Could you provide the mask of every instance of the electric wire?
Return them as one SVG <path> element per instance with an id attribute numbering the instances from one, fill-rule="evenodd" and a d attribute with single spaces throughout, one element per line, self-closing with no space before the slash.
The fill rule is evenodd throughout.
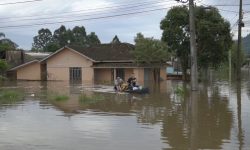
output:
<path id="1" fill-rule="evenodd" d="M 21 4 L 26 3 L 30 3 L 42 1 L 44 0 L 26 0 L 28 1 L 24 1 L 12 2 L 4 3 L 0 3 L 0 6 L 8 5 Z"/>
<path id="2" fill-rule="evenodd" d="M 170 2 L 174 2 L 171 0 L 159 0 L 155 1 L 149 1 L 143 2 L 131 3 L 133 4 L 123 3 L 118 5 L 108 6 L 93 8 L 78 10 L 72 11 L 58 12 L 58 14 L 54 14 L 56 12 L 52 12 L 45 14 L 40 15 L 36 15 L 36 17 L 45 16 L 51 16 L 51 13 L 53 13 L 54 15 L 52 16 L 58 16 L 66 14 L 70 14 L 80 12 L 84 12 L 89 13 L 98 11 L 103 10 L 114 9 L 114 8 L 118 9 L 124 7 L 133 7 L 147 5 L 157 3 Z M 32 18 L 35 16 L 33 15 L 26 15 L 28 16 L 11 17 L 12 16 L 6 17 L 0 17 L 1 20 L 8 19 L 12 19 L 19 18 L 17 19 L 26 18 Z"/>
<path id="3" fill-rule="evenodd" d="M 82 17 L 84 14 L 84 17 L 86 17 L 98 15 L 109 14 L 114 11 L 117 11 L 117 9 L 113 9 L 115 10 L 109 10 L 109 12 L 102 11 L 98 11 L 91 13 L 93 14 L 89 13 L 85 12 L 86 13 L 80 13 L 68 15 L 55 16 L 47 17 L 35 18 L 31 18 L 19 19 L 11 20 L 1 21 L 0 19 L 0 23 L 19 22 L 17 21 L 30 21 L 39 20 L 39 21 L 43 20 L 60 19 L 65 19 L 75 17 Z M 121 8 L 119 9 L 119 13 L 128 11 L 130 12 L 136 10 L 134 9 L 138 10 L 149 9 L 147 8 L 161 7 L 166 6 L 166 4 L 171 5 L 174 3 L 169 3 L 163 4 L 162 2 L 158 3 L 160 2 L 156 3 L 155 4 L 153 7 L 150 5 L 151 6 L 141 5 L 136 5 L 128 7 Z M 142 7 L 143 6 L 145 7 Z"/>
<path id="4" fill-rule="evenodd" d="M 164 8 L 160 8 L 148 10 L 142 11 L 133 12 L 120 14 L 112 15 L 103 16 L 93 17 L 81 19 L 77 19 L 61 21 L 52 22 L 42 23 L 29 24 L 15 25 L 0 26 L 0 29 L 13 28 L 18 28 L 37 26 L 46 25 L 57 24 L 66 23 L 77 22 L 84 21 L 97 20 L 102 19 L 113 18 L 122 16 L 126 16 L 139 14 L 152 12 L 157 11 L 163 10 L 168 8 L 172 8 L 170 7 L 166 7 Z"/>

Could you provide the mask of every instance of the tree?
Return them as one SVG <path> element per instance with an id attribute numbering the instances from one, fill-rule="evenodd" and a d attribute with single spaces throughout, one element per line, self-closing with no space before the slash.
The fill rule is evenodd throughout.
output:
<path id="1" fill-rule="evenodd" d="M 111 42 L 113 44 L 117 43 L 121 43 L 117 35 L 115 35 L 115 36 Z"/>
<path id="2" fill-rule="evenodd" d="M 138 33 L 135 39 L 135 49 L 133 52 L 135 58 L 138 63 L 144 63 L 148 64 L 155 63 L 165 63 L 168 57 L 167 50 L 167 45 L 159 40 L 158 40 L 151 38 L 144 38 L 144 36 L 140 33 Z"/>
<path id="3" fill-rule="evenodd" d="M 247 35 L 247 36 L 242 39 L 242 48 L 243 46 L 245 53 L 246 51 L 246 54 L 250 55 L 250 41 L 249 43 L 250 39 L 250 34 Z"/>
<path id="4" fill-rule="evenodd" d="M 6 38 L 4 33 L 0 32 L 0 52 L 11 50 L 16 50 L 16 49 L 18 46 L 16 43 L 11 40 L 7 38 Z"/>
<path id="5" fill-rule="evenodd" d="M 235 71 L 236 70 L 237 64 L 237 43 L 234 43 L 231 49 L 230 48 L 231 54 L 232 67 Z M 240 58 L 242 65 L 241 63 L 241 67 L 245 62 L 246 58 L 245 51 L 242 49 L 240 53 Z"/>
<path id="6" fill-rule="evenodd" d="M 2 74 L 7 70 L 8 66 L 7 62 L 4 60 L 0 60 L 0 75 L 4 75 Z"/>
<path id="7" fill-rule="evenodd" d="M 141 64 L 154 65 L 154 64 L 158 65 L 165 64 L 168 58 L 167 47 L 167 45 L 163 42 L 162 41 L 151 38 L 146 38 L 140 33 L 138 33 L 135 39 L 135 48 L 133 52 L 133 54 L 137 63 Z M 155 81 L 159 81 L 160 65 L 158 68 L 157 65 L 154 69 L 154 77 Z"/>
<path id="8" fill-rule="evenodd" d="M 47 44 L 46 49 L 47 52 L 55 52 L 57 50 L 61 48 L 57 42 L 51 42 Z"/>
<path id="9" fill-rule="evenodd" d="M 101 44 L 101 43 L 98 37 L 95 33 L 96 32 L 91 32 L 91 33 L 87 35 L 87 41 L 88 45 L 96 45 Z"/>
<path id="10" fill-rule="evenodd" d="M 228 59 L 228 52 L 232 46 L 233 43 L 232 38 L 230 31 L 230 23 L 224 19 L 223 19 L 218 10 L 218 9 L 212 7 L 208 10 L 207 10 L 203 7 L 198 7 L 197 9 L 196 7 L 197 15 L 197 39 L 198 57 L 198 61 L 200 68 L 202 68 L 206 70 L 210 67 L 217 69 L 224 62 Z"/>
<path id="11" fill-rule="evenodd" d="M 63 24 L 62 26 L 54 31 L 53 37 L 55 41 L 56 42 L 58 43 L 60 47 L 62 47 L 68 44 L 68 43 L 71 39 L 69 36 L 71 31 L 69 29 L 68 32 L 66 28 Z"/>
<path id="12" fill-rule="evenodd" d="M 34 43 L 32 45 L 33 49 L 35 49 L 39 51 L 48 51 L 47 49 L 48 43 L 49 45 L 52 41 L 53 43 L 53 37 L 51 31 L 48 29 L 43 28 L 38 31 L 38 35 L 33 38 Z"/>
<path id="13" fill-rule="evenodd" d="M 85 29 L 82 25 L 82 27 L 76 26 L 75 26 L 71 32 L 71 34 L 69 30 L 68 32 L 68 37 L 70 41 L 70 44 L 73 45 L 79 46 L 81 47 L 85 47 L 87 42 L 87 37 Z"/>
<path id="14" fill-rule="evenodd" d="M 0 38 L 5 38 L 5 34 L 1 32 L 0 33 Z"/>
<path id="15" fill-rule="evenodd" d="M 43 29 L 43 28 L 38 31 L 38 35 L 34 37 L 34 41 L 32 49 L 32 51 L 38 51 L 36 50 L 43 51 L 53 52 L 55 51 L 61 47 L 63 47 L 67 45 L 74 46 L 85 47 L 89 45 L 94 45 L 99 44 L 101 43 L 98 37 L 95 33 L 96 32 L 92 32 L 88 35 L 86 35 L 86 32 L 84 26 L 75 26 L 72 30 L 70 29 L 65 29 L 67 28 L 63 25 L 54 31 L 54 33 L 53 35 L 49 29 Z"/>
<path id="16" fill-rule="evenodd" d="M 187 78 L 187 72 L 189 61 L 189 56 L 190 52 L 189 47 L 190 46 L 189 41 L 189 29 L 188 22 L 189 24 L 188 15 L 188 11 L 187 7 L 183 6 L 179 7 L 175 7 L 169 11 L 167 15 L 161 22 L 161 26 L 160 26 L 163 31 L 162 36 L 162 41 L 165 41 L 168 45 L 169 49 L 168 49 L 170 53 L 171 53 L 180 60 L 181 65 L 184 79 L 185 81 Z"/>
<path id="17" fill-rule="evenodd" d="M 206 70 L 210 67 L 217 68 L 227 59 L 227 55 L 232 43 L 232 38 L 230 32 L 230 26 L 229 22 L 225 21 L 219 13 L 217 9 L 212 7 L 208 10 L 203 7 L 195 7 L 196 17 L 196 31 L 198 58 L 198 65 L 199 69 L 204 69 Z M 160 27 L 163 31 L 162 36 L 162 40 L 168 44 L 169 48 L 168 50 L 174 53 L 176 57 L 180 59 L 185 80 L 186 78 L 186 70 L 188 69 L 190 50 L 190 45 L 189 40 L 190 36 L 189 31 L 189 17 L 188 10 L 186 6 L 178 6 L 172 8 L 167 14 L 165 18 L 161 22 Z"/>

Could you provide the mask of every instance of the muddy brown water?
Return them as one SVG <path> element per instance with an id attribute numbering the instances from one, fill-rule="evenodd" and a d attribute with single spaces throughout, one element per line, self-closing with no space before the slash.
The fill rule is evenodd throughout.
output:
<path id="1" fill-rule="evenodd" d="M 179 81 L 167 81 L 151 88 L 151 93 L 146 95 L 136 95 L 107 92 L 109 87 L 105 87 L 98 85 L 93 86 L 89 85 L 70 84 L 63 82 L 8 82 L 2 83 L 1 90 L 6 89 L 14 91 L 21 90 L 24 94 L 23 100 L 9 102 L 0 103 L 0 150 L 77 150 L 81 149 L 92 150 L 142 150 L 187 149 L 250 149 L 250 82 L 249 71 L 244 71 L 242 82 L 231 81 L 223 77 L 214 75 L 209 81 L 199 83 L 200 91 L 195 93 L 189 92 L 189 85 Z M 56 95 L 63 95 L 68 97 L 68 100 L 56 100 L 52 98 Z M 103 87 L 105 92 L 101 92 Z M 95 89 L 99 90 L 97 93 Z"/>

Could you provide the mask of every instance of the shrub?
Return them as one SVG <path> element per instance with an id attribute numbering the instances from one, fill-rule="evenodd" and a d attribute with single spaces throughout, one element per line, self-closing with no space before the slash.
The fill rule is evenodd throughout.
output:
<path id="1" fill-rule="evenodd" d="M 9 103 L 14 103 L 20 101 L 24 99 L 24 93 L 18 90 L 11 90 L 3 89 L 5 90 L 0 90 L 0 103 L 6 104 Z"/>

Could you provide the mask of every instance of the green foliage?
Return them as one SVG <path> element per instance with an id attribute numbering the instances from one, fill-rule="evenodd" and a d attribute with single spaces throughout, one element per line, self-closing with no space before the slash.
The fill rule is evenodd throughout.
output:
<path id="1" fill-rule="evenodd" d="M 4 60 L 0 60 L 0 71 L 4 71 L 7 70 L 8 66 L 7 62 Z"/>
<path id="2" fill-rule="evenodd" d="M 183 97 L 185 93 L 184 89 L 178 86 L 175 90 L 175 92 L 178 96 Z"/>
<path id="3" fill-rule="evenodd" d="M 18 46 L 16 43 L 7 38 L 6 38 L 4 33 L 0 32 L 0 53 L 2 51 L 15 50 L 16 50 L 16 49 Z"/>
<path id="4" fill-rule="evenodd" d="M 250 55 L 250 34 L 247 35 L 247 36 L 242 39 L 242 45 L 244 50 L 246 54 Z"/>
<path id="5" fill-rule="evenodd" d="M 155 63 L 165 63 L 168 58 L 167 47 L 167 45 L 159 40 L 158 40 L 151 38 L 144 38 L 144 36 L 140 33 L 138 33 L 135 39 L 135 48 L 133 52 L 133 54 L 135 58 L 138 63 L 144 63 L 148 64 Z"/>
<path id="6" fill-rule="evenodd" d="M 88 45 L 97 45 L 101 43 L 98 37 L 95 33 L 96 32 L 92 32 L 88 35 L 87 36 L 87 41 Z"/>
<path id="7" fill-rule="evenodd" d="M 4 81 L 8 80 L 8 78 L 4 76 L 0 75 L 0 81 Z"/>
<path id="8" fill-rule="evenodd" d="M 235 69 L 237 68 L 237 60 L 238 62 L 237 57 L 237 45 L 235 42 L 230 50 L 231 52 L 231 56 L 232 68 Z M 240 55 L 241 65 L 243 65 L 246 59 L 245 55 L 245 51 L 243 49 L 240 51 Z"/>
<path id="9" fill-rule="evenodd" d="M 65 95 L 53 92 L 49 92 L 51 93 L 47 93 L 47 99 L 50 101 L 55 102 L 59 102 L 66 101 L 70 98 L 66 95 Z"/>
<path id="10" fill-rule="evenodd" d="M 111 43 L 115 44 L 116 43 L 121 43 L 117 35 L 115 35 L 115 36 L 111 42 Z"/>
<path id="11" fill-rule="evenodd" d="M 24 99 L 24 93 L 18 90 L 17 90 L 1 89 L 0 92 L 0 104 L 11 104 L 15 103 Z"/>
<path id="12" fill-rule="evenodd" d="M 175 99 L 176 100 L 182 102 L 184 99 L 187 93 L 187 89 L 183 86 L 178 85 L 178 86 L 174 88 L 174 92 L 176 96 Z"/>
<path id="13" fill-rule="evenodd" d="M 45 29 L 43 28 L 38 31 L 38 35 L 33 38 L 34 42 L 32 45 L 33 48 L 39 51 L 47 51 L 47 48 L 48 44 L 52 42 L 53 40 L 52 32 L 48 29 Z"/>
<path id="14" fill-rule="evenodd" d="M 60 49 L 60 47 L 58 43 L 56 42 L 50 42 L 52 43 L 48 43 L 46 47 L 47 51 L 50 52 L 54 52 L 59 49 Z"/>
<path id="15" fill-rule="evenodd" d="M 92 104 L 97 102 L 102 101 L 105 99 L 104 96 L 95 94 L 96 95 L 88 96 L 87 95 L 83 93 L 79 95 L 79 102 L 83 104 Z"/>
<path id="16" fill-rule="evenodd" d="M 202 68 L 207 68 L 212 67 L 216 69 L 217 68 L 224 62 L 227 61 L 228 56 L 228 52 L 230 49 L 232 45 L 232 37 L 230 31 L 230 23 L 224 19 L 222 17 L 219 12 L 217 8 L 212 8 L 209 10 L 204 9 L 204 7 L 197 7 L 196 12 L 198 21 L 196 22 L 197 34 L 197 40 L 198 46 L 197 44 L 198 52 L 198 59 L 199 67 Z"/>
<path id="17" fill-rule="evenodd" d="M 227 59 L 227 55 L 232 43 L 232 38 L 230 32 L 230 26 L 229 22 L 225 21 L 219 13 L 219 12 L 216 8 L 212 8 L 208 10 L 203 7 L 196 7 L 195 11 L 196 15 L 196 32 L 198 56 L 198 68 L 205 68 L 212 67 L 217 68 Z M 189 36 L 190 38 L 189 29 L 189 19 L 188 8 L 185 6 L 176 6 L 171 9 L 166 16 L 161 22 L 160 27 L 163 31 L 162 36 L 162 40 L 166 42 L 169 48 L 168 50 L 181 60 L 182 69 L 185 75 L 188 67 L 189 61 L 190 49 Z"/>
<path id="18" fill-rule="evenodd" d="M 0 72 L 1 76 L 8 68 L 8 65 L 6 61 L 4 60 L 0 60 Z"/>
<path id="19" fill-rule="evenodd" d="M 1 32 L 0 33 L 0 38 L 4 38 L 5 36 L 5 34 Z"/>
<path id="20" fill-rule="evenodd" d="M 74 30 L 67 30 L 67 34 L 66 35 L 68 36 L 68 40 L 70 40 L 70 44 L 73 45 L 79 46 L 81 47 L 85 47 L 87 43 L 87 37 L 85 29 L 82 25 L 82 27 L 76 26 L 72 29 Z M 59 46 L 64 46 L 68 44 L 66 43 L 63 44 L 65 45 L 61 45 Z"/>
<path id="21" fill-rule="evenodd" d="M 65 95 L 56 95 L 54 98 L 55 101 L 65 101 L 69 99 L 69 97 Z"/>
<path id="22" fill-rule="evenodd" d="M 169 10 L 167 15 L 161 22 L 160 27 L 163 31 L 162 36 L 162 41 L 166 42 L 168 45 L 168 51 L 175 57 L 179 58 L 181 62 L 182 70 L 183 73 L 186 79 L 187 75 L 186 70 L 187 70 L 189 62 L 189 56 L 190 52 L 189 47 L 189 27 L 188 10 L 186 6 L 180 6 L 178 7 L 173 7 L 173 8 Z"/>
<path id="23" fill-rule="evenodd" d="M 86 47 L 86 46 L 99 44 L 101 43 L 97 35 L 93 32 L 92 32 L 88 35 L 87 36 L 85 28 L 83 26 L 79 27 L 80 26 L 75 26 L 72 30 L 70 29 L 66 29 L 66 28 L 63 24 L 62 26 L 55 30 L 53 34 L 52 33 L 49 29 L 43 29 L 43 28 L 38 31 L 38 35 L 33 38 L 34 42 L 33 44 L 32 51 L 38 51 L 53 52 L 64 46 L 69 45 L 73 46 Z"/>
<path id="24" fill-rule="evenodd" d="M 63 25 L 62 26 L 55 30 L 53 35 L 54 41 L 58 42 L 59 46 L 62 47 L 68 44 L 68 41 L 72 40 L 71 39 L 70 35 L 71 36 L 72 35 L 70 30 L 67 31 L 66 27 Z"/>

